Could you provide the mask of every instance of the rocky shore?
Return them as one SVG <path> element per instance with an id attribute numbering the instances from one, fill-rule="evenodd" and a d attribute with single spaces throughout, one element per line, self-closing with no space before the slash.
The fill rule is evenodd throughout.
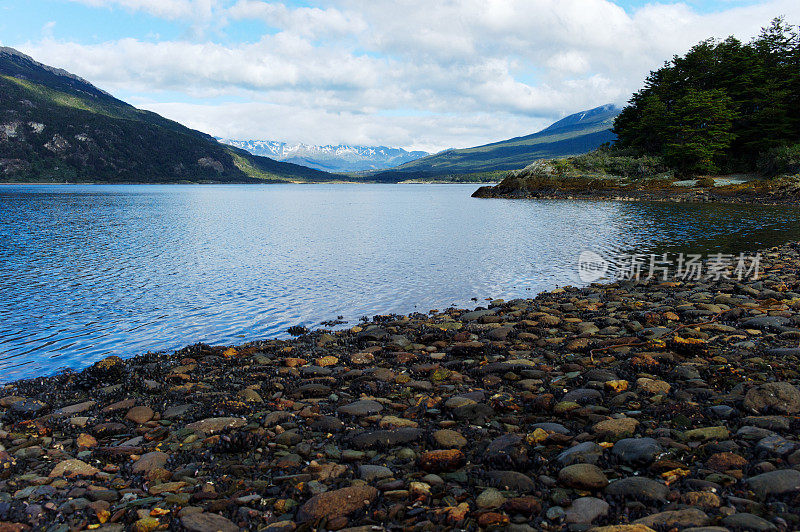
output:
<path id="1" fill-rule="evenodd" d="M 493 186 L 482 186 L 471 195 L 476 198 L 533 199 L 597 200 L 612 201 L 643 201 L 685 203 L 721 203 L 767 205 L 796 205 L 800 200 L 800 194 L 794 189 L 779 189 L 767 191 L 749 190 L 742 190 L 738 187 L 719 187 L 714 189 L 697 187 L 678 187 L 652 188 L 631 186 L 623 188 L 607 188 L 575 187 L 567 189 L 547 188 L 531 190 L 524 188 L 512 188 L 504 187 L 500 184 Z"/>
<path id="2" fill-rule="evenodd" d="M 173 355 L 149 354 L 129 360 L 110 357 L 83 371 L 5 385 L 1 400 L 0 530 L 188 530 L 192 531 L 401 530 L 737 531 L 800 530 L 800 291 L 800 243 L 764 251 L 761 280 L 618 283 L 542 293 L 533 300 L 493 301 L 485 308 L 381 317 L 344 331 L 313 331 L 293 340 L 256 342 L 236 347 L 190 346 Z"/>

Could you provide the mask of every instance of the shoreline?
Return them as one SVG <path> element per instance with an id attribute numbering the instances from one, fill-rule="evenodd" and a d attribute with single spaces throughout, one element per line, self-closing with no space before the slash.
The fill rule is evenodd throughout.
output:
<path id="1" fill-rule="evenodd" d="M 635 202 L 640 201 L 674 203 L 704 203 L 749 204 L 770 206 L 781 205 L 800 205 L 800 197 L 795 193 L 779 193 L 756 194 L 747 192 L 732 192 L 724 187 L 719 187 L 720 190 L 691 188 L 650 189 L 609 190 L 605 189 L 589 190 L 572 189 L 566 190 L 549 190 L 533 191 L 517 189 L 501 189 L 496 186 L 482 186 L 473 193 L 472 197 L 486 199 L 545 199 L 613 201 Z"/>
<path id="2" fill-rule="evenodd" d="M 580 530 L 627 524 L 637 531 L 717 526 L 711 530 L 794 530 L 800 528 L 800 347 L 800 242 L 762 251 L 762 278 L 755 280 L 617 282 L 580 288 L 562 287 L 528 299 L 492 301 L 486 308 L 379 317 L 347 330 L 315 330 L 294 339 L 256 341 L 237 346 L 191 345 L 170 355 L 152 353 L 124 360 L 111 356 L 82 371 L 5 384 L 0 403 L 3 418 L 0 433 L 0 520 L 38 528 L 56 522 L 79 528 L 153 530 L 164 527 L 182 530 L 310 530 L 313 525 L 331 530 L 455 529 Z"/>

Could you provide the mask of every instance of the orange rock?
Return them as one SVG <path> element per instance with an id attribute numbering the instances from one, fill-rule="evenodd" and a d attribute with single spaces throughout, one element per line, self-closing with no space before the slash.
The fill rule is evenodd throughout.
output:
<path id="1" fill-rule="evenodd" d="M 323 367 L 331 366 L 336 365 L 339 361 L 338 357 L 330 356 L 325 356 L 315 360 L 316 365 Z"/>
<path id="2" fill-rule="evenodd" d="M 611 380 L 604 382 L 605 388 L 616 393 L 620 393 L 627 390 L 629 384 L 627 380 Z"/>
<path id="3" fill-rule="evenodd" d="M 457 523 L 464 520 L 469 512 L 469 507 L 468 503 L 462 503 L 457 506 L 447 508 L 448 520 L 453 523 Z"/>
<path id="4" fill-rule="evenodd" d="M 76 443 L 78 447 L 87 448 L 91 448 L 97 446 L 98 442 L 94 437 L 88 434 L 83 433 L 76 438 Z"/>
<path id="5" fill-rule="evenodd" d="M 452 449 L 448 450 L 437 450 L 425 452 L 419 459 L 419 464 L 422 469 L 429 472 L 440 472 L 453 471 L 458 469 L 464 465 L 466 461 L 464 453 L 457 449 Z"/>
<path id="6" fill-rule="evenodd" d="M 496 526 L 500 526 L 508 524 L 509 518 L 502 514 L 495 512 L 488 512 L 480 515 L 478 522 L 480 526 L 485 527 Z"/>

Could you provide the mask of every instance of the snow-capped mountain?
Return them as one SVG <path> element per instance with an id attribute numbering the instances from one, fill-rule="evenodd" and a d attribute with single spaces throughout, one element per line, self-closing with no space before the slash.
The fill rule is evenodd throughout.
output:
<path id="1" fill-rule="evenodd" d="M 291 144 L 283 142 L 260 140 L 241 140 L 218 138 L 220 142 L 243 149 L 255 155 L 265 156 L 280 161 L 293 163 L 317 169 L 333 172 L 345 172 L 375 170 L 391 168 L 430 154 L 422 151 L 409 151 L 399 148 L 339 145 L 331 145 L 319 146 L 303 144 Z"/>

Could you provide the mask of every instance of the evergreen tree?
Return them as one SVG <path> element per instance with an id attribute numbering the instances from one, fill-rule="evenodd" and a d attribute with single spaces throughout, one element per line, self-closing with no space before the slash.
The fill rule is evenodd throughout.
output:
<path id="1" fill-rule="evenodd" d="M 650 73 L 643 88 L 634 95 L 616 121 L 614 129 L 620 148 L 633 150 L 640 155 L 662 156 L 680 172 L 752 171 L 763 157 L 780 147 L 792 146 L 800 143 L 800 37 L 795 27 L 786 24 L 783 18 L 777 18 L 749 43 L 744 44 L 733 37 L 720 41 L 710 39 L 697 44 L 684 57 L 675 56 L 661 68 Z"/>
<path id="2" fill-rule="evenodd" d="M 718 171 L 718 161 L 728 148 L 733 138 L 731 131 L 735 116 L 730 98 L 721 90 L 700 91 L 690 88 L 685 96 L 679 99 L 668 117 L 667 134 L 663 149 L 665 161 L 681 174 L 713 173 Z"/>

